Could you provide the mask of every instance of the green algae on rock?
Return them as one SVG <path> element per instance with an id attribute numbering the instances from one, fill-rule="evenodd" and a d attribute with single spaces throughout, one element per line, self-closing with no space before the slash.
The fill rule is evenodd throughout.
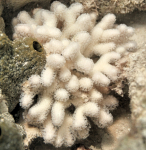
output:
<path id="1" fill-rule="evenodd" d="M 7 98 L 10 113 L 13 110 L 19 101 L 19 97 L 21 92 L 21 84 L 26 80 L 33 74 L 40 74 L 44 66 L 46 61 L 45 52 L 41 45 L 35 39 L 31 38 L 25 38 L 13 41 L 10 40 L 4 33 L 0 32 L 0 87 L 2 90 L 2 92 Z"/>
<path id="2" fill-rule="evenodd" d="M 9 121 L 4 119 L 5 118 L 0 117 L 0 150 L 24 150 L 23 148 L 23 144 L 22 137 L 15 125 L 14 123 L 10 122 Z"/>

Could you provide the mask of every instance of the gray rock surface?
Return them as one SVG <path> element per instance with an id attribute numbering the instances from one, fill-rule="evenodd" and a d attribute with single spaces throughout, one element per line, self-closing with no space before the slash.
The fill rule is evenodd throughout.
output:
<path id="1" fill-rule="evenodd" d="M 146 33 L 146 22 L 145 17 L 146 19 L 146 14 L 145 12 L 139 13 L 138 12 L 131 15 L 129 15 L 130 21 L 132 26 L 135 27 L 136 34 L 133 38 L 137 41 L 138 45 L 138 51 L 134 54 L 130 55 L 130 62 L 128 71 L 129 91 L 129 96 L 131 100 L 130 102 L 130 106 L 132 114 L 131 113 L 132 125 L 131 132 L 124 138 L 117 149 L 118 150 L 125 150 L 130 149 L 135 150 L 139 149 L 140 150 L 145 150 L 146 148 L 146 100 L 145 102 L 146 96 Z"/>

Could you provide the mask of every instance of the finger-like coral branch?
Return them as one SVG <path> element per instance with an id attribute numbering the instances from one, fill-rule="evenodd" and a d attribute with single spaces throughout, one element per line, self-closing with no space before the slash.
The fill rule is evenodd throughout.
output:
<path id="1" fill-rule="evenodd" d="M 58 147 L 63 146 L 61 145 L 69 146 L 73 145 L 76 139 L 84 139 L 89 135 L 90 127 L 90 123 L 88 120 L 89 117 L 98 127 L 103 128 L 112 124 L 113 120 L 112 114 L 110 112 L 118 106 L 118 100 L 112 95 L 109 96 L 105 90 L 110 84 L 116 81 L 121 70 L 116 65 L 118 61 L 130 52 L 135 50 L 136 44 L 129 39 L 134 34 L 134 29 L 123 24 L 119 25 L 115 25 L 116 18 L 114 14 L 107 14 L 100 22 L 95 25 L 96 18 L 94 13 L 88 14 L 83 14 L 83 6 L 79 3 L 74 3 L 68 8 L 63 4 L 57 1 L 56 1 L 51 4 L 51 11 L 38 8 L 34 9 L 32 18 L 26 11 L 21 11 L 13 21 L 14 29 L 14 38 L 27 37 L 31 36 L 37 39 L 43 46 L 46 52 L 46 64 L 40 76 L 32 75 L 22 86 L 23 92 L 20 99 L 20 103 L 23 108 L 26 109 L 25 116 L 27 122 L 38 127 L 42 126 L 41 130 L 45 143 L 50 143 Z M 37 96 L 37 102 L 34 101 L 36 94 Z"/>

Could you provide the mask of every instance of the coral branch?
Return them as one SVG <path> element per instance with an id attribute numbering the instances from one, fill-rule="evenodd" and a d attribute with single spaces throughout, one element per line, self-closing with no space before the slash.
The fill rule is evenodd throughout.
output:
<path id="1" fill-rule="evenodd" d="M 63 4 L 57 1 L 56 1 L 51 4 L 51 10 L 35 9 L 32 17 L 25 11 L 20 12 L 17 17 L 13 19 L 14 31 L 14 38 L 26 37 L 31 36 L 36 38 L 43 46 L 46 52 L 46 65 L 42 72 L 41 76 L 32 76 L 26 81 L 28 84 L 23 84 L 23 92 L 20 101 L 21 105 L 26 111 L 25 116 L 27 122 L 35 125 L 38 127 L 44 127 L 41 130 L 45 143 L 51 143 L 57 147 L 66 146 L 72 146 L 77 139 L 84 139 L 89 135 L 90 127 L 90 123 L 88 119 L 89 117 L 98 127 L 103 128 L 112 124 L 113 120 L 112 114 L 110 112 L 118 106 L 118 101 L 115 97 L 104 92 L 104 88 L 108 88 L 108 86 L 119 78 L 118 74 L 122 71 L 122 67 L 117 67 L 118 61 L 130 52 L 134 51 L 136 48 L 136 44 L 129 39 L 134 33 L 134 29 L 123 24 L 119 25 L 115 25 L 116 18 L 114 14 L 107 14 L 97 25 L 95 21 L 96 19 L 95 14 L 83 14 L 83 6 L 79 3 L 74 3 L 68 8 Z M 35 95 L 39 96 L 36 104 L 33 104 Z"/>

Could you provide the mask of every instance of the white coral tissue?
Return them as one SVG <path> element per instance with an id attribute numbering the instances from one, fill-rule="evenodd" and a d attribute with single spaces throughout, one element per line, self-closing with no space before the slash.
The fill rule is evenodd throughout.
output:
<path id="1" fill-rule="evenodd" d="M 22 107 L 26 110 L 25 114 L 25 118 L 28 123 L 37 127 L 41 130 L 45 143 L 50 143 L 57 147 L 66 146 L 72 146 L 77 139 L 84 139 L 88 136 L 91 125 L 87 118 L 89 118 L 98 126 L 102 128 L 112 124 L 113 120 L 111 112 L 113 110 L 118 106 L 118 102 L 115 96 L 103 94 L 100 88 L 105 88 L 117 80 L 120 69 L 116 65 L 120 59 L 136 49 L 136 44 L 129 39 L 134 33 L 134 29 L 123 24 L 119 25 L 115 25 L 116 18 L 114 14 L 107 14 L 100 22 L 96 24 L 96 17 L 93 13 L 89 14 L 83 13 L 83 6 L 79 3 L 74 3 L 68 8 L 63 4 L 57 1 L 56 1 L 51 4 L 51 11 L 39 8 L 35 9 L 31 15 L 25 11 L 20 12 L 13 22 L 14 30 L 13 38 L 15 39 L 23 37 L 33 37 L 39 41 L 43 46 L 46 52 L 46 63 L 45 67 L 42 71 L 41 75 L 33 75 L 27 80 L 27 84 L 23 84 L 23 93 L 21 94 L 20 103 Z M 37 98 L 37 102 L 33 99 Z"/>

